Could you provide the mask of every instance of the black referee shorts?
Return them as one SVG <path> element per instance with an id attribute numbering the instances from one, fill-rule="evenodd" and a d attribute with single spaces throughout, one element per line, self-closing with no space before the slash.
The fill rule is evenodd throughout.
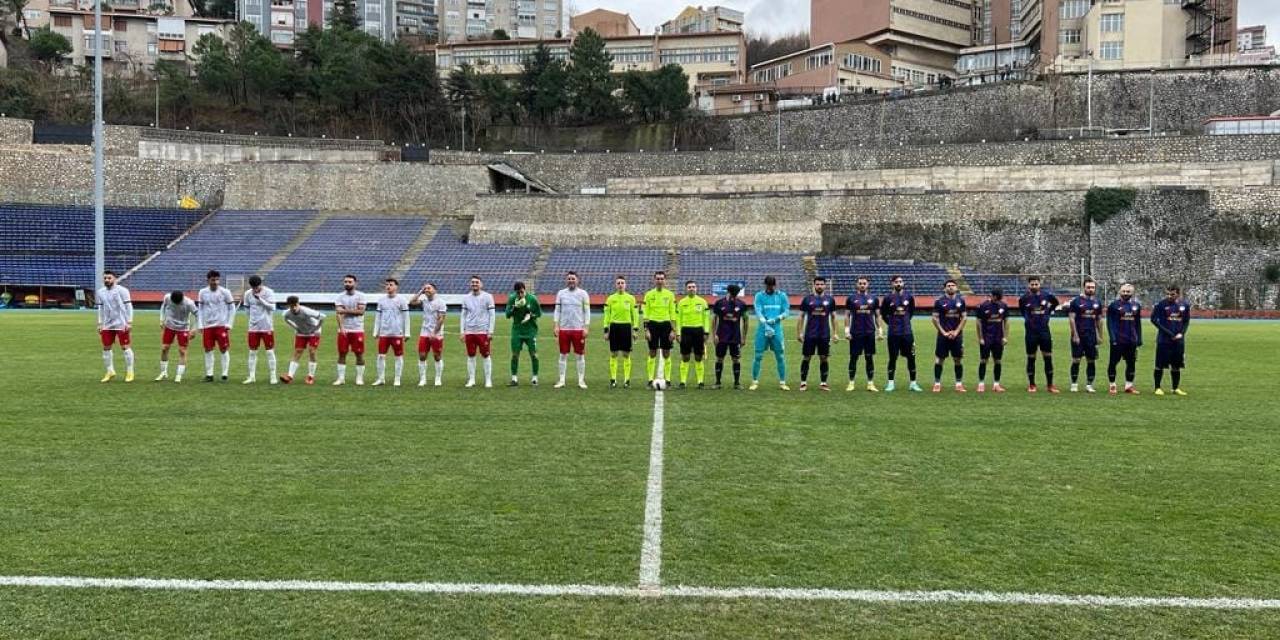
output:
<path id="1" fill-rule="evenodd" d="M 680 353 L 682 356 L 693 355 L 701 359 L 705 355 L 706 347 L 706 333 L 704 329 L 700 328 L 683 328 L 680 337 Z"/>

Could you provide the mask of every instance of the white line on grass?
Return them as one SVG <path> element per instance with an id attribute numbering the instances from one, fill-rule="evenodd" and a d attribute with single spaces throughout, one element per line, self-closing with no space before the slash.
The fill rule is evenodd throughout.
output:
<path id="1" fill-rule="evenodd" d="M 184 579 L 0 576 L 0 586 L 34 587 L 203 591 L 248 591 L 393 592 L 455 595 L 497 595 L 537 597 L 593 597 L 626 598 L 657 597 L 732 600 L 796 600 L 877 603 L 924 603 L 947 604 L 964 603 L 1010 605 L 1131 608 L 1165 608 L 1239 610 L 1280 610 L 1280 599 L 1234 598 L 1225 597 L 1203 598 L 1168 596 L 1155 597 L 1047 594 L 1012 592 L 960 591 L 903 591 L 773 588 L 670 587 L 644 588 L 602 585 L 561 585 L 466 583 L 368 582 L 290 580 L 190 580 Z"/>
<path id="2" fill-rule="evenodd" d="M 654 410 L 650 452 L 650 462 L 647 483 L 639 580 L 640 589 L 651 591 L 660 588 L 662 519 L 662 512 L 664 429 L 664 392 L 655 392 Z"/>

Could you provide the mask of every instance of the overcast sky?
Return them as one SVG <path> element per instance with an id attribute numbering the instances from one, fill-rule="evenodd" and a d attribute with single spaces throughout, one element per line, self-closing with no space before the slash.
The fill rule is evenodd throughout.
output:
<path id="1" fill-rule="evenodd" d="M 579 12 L 601 7 L 630 14 L 644 33 L 652 33 L 655 27 L 678 14 L 684 7 L 694 3 L 704 6 L 719 4 L 747 11 L 747 30 L 754 32 L 762 31 L 774 34 L 809 30 L 809 0 L 702 0 L 696 3 L 685 0 L 567 0 L 566 6 Z M 1239 0 L 1239 25 L 1267 24 L 1268 28 L 1268 44 L 1280 44 L 1280 0 Z"/>

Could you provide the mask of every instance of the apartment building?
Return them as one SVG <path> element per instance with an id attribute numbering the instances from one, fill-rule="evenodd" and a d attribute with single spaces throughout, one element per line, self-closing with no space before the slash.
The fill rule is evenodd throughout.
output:
<path id="1" fill-rule="evenodd" d="M 1080 71 L 1091 67 L 1095 69 L 1117 69 L 1229 64 L 1236 58 L 1235 0 L 1059 0 L 1060 4 L 1056 55 L 1052 62 L 1057 71 Z M 1040 54 L 1048 60 L 1048 49 Z"/>
<path id="2" fill-rule="evenodd" d="M 561 35 L 564 27 L 564 0 L 438 0 L 439 31 L 444 42 L 453 43 L 471 40 L 487 40 L 495 30 L 503 29 L 512 39 L 552 39 Z"/>
<path id="3" fill-rule="evenodd" d="M 326 15 L 326 6 L 323 0 L 238 0 L 240 19 L 251 24 L 277 47 L 283 49 L 292 49 L 296 35 L 304 31 L 311 25 L 322 26 Z"/>
<path id="4" fill-rule="evenodd" d="M 1266 25 L 1256 25 L 1241 28 L 1237 32 L 1237 50 L 1243 52 L 1266 47 Z"/>
<path id="5" fill-rule="evenodd" d="M 121 12 L 113 9 L 102 13 L 101 46 L 105 72 L 125 76 L 149 71 L 158 62 L 163 60 L 184 63 L 189 60 L 198 40 L 209 33 L 225 38 L 234 21 L 216 19 L 161 16 Z M 55 7 L 48 8 L 50 29 L 66 37 L 73 47 L 69 59 L 75 66 L 91 65 L 95 54 L 95 16 L 91 9 Z"/>
<path id="6" fill-rule="evenodd" d="M 641 31 L 629 14 L 616 12 L 605 9 L 596 9 L 570 17 L 570 33 L 571 37 L 589 28 L 606 38 L 636 36 L 641 35 Z"/>
<path id="7" fill-rule="evenodd" d="M 433 43 L 439 41 L 439 24 L 435 0 L 393 0 L 392 24 L 395 38 L 410 37 L 428 43 Z"/>
<path id="8" fill-rule="evenodd" d="M 605 50 L 613 57 L 613 72 L 620 74 L 630 70 L 652 71 L 669 64 L 679 65 L 689 77 L 689 90 L 696 94 L 699 88 L 741 83 L 745 75 L 745 36 L 739 32 L 674 35 L 662 34 L 605 38 Z M 520 73 L 524 60 L 533 54 L 539 44 L 545 44 L 553 57 L 567 62 L 572 41 L 566 38 L 545 40 L 478 41 L 443 44 L 437 49 L 437 66 L 440 74 L 445 77 L 455 69 L 467 63 L 481 73 L 499 74 L 514 77 Z"/>
<path id="9" fill-rule="evenodd" d="M 975 0 L 811 0 L 810 43 L 815 46 L 830 43 L 860 40 L 884 50 L 893 60 L 893 76 L 913 84 L 925 84 L 931 76 L 934 80 L 954 77 L 957 58 L 962 49 L 975 45 Z"/>
<path id="10" fill-rule="evenodd" d="M 659 26 L 659 32 L 670 35 L 679 34 L 724 32 L 742 32 L 745 21 L 745 15 L 742 11 L 722 6 L 713 6 L 705 8 L 698 6 L 688 6 L 677 17 Z"/>

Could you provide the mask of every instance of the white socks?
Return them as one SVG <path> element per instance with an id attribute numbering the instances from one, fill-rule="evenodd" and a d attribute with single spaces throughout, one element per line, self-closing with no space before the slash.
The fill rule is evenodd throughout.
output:
<path id="1" fill-rule="evenodd" d="M 363 384 L 365 368 L 365 365 L 356 365 L 356 384 L 359 385 Z"/>
<path id="2" fill-rule="evenodd" d="M 273 349 L 266 350 L 270 378 L 274 380 L 277 376 L 277 360 L 276 355 Z"/>
<path id="3" fill-rule="evenodd" d="M 394 370 L 394 382 L 398 385 L 401 380 L 403 369 L 404 361 L 402 356 L 397 356 L 395 361 Z"/>
<path id="4" fill-rule="evenodd" d="M 483 367 L 486 386 L 491 386 L 492 382 L 492 361 L 490 357 L 485 357 L 483 360 Z"/>
<path id="5" fill-rule="evenodd" d="M 418 364 L 419 378 L 419 384 L 425 384 L 427 377 L 427 363 L 423 360 L 419 360 Z"/>
<path id="6" fill-rule="evenodd" d="M 337 364 L 337 380 L 345 382 L 346 378 L 346 364 Z"/>
<path id="7" fill-rule="evenodd" d="M 578 375 L 579 384 L 585 383 L 586 371 L 585 355 L 578 355 L 576 358 L 576 367 Z"/>
<path id="8" fill-rule="evenodd" d="M 102 352 L 103 356 L 104 365 L 107 372 L 114 372 L 114 356 L 113 351 L 109 350 L 105 350 Z"/>
<path id="9" fill-rule="evenodd" d="M 123 348 L 123 353 L 126 370 L 128 372 L 132 372 L 134 368 L 134 354 L 132 348 Z"/>
<path id="10" fill-rule="evenodd" d="M 476 362 L 476 358 L 473 356 L 469 356 L 467 359 L 467 374 L 469 383 L 474 383 L 475 378 Z"/>
<path id="11" fill-rule="evenodd" d="M 298 361 L 290 361 L 288 368 L 288 377 L 291 378 L 295 375 L 298 367 Z"/>
<path id="12" fill-rule="evenodd" d="M 221 373 L 222 377 L 227 377 L 229 373 L 230 359 L 230 352 L 221 352 Z"/>
<path id="13" fill-rule="evenodd" d="M 442 374 L 444 366 L 442 357 L 440 360 L 435 361 L 434 371 L 435 373 L 435 380 L 436 386 L 440 384 L 442 380 Z"/>
<path id="14" fill-rule="evenodd" d="M 162 360 L 160 363 L 160 375 L 168 375 L 168 371 L 169 369 L 168 364 L 169 364 L 167 360 Z"/>
<path id="15" fill-rule="evenodd" d="M 248 375 L 248 379 L 253 380 L 256 376 L 257 352 L 256 350 L 250 350 L 247 357 Z"/>
<path id="16" fill-rule="evenodd" d="M 386 356 L 383 354 L 379 354 L 376 358 L 376 372 L 378 381 L 382 381 L 385 376 L 385 372 Z"/>
<path id="17" fill-rule="evenodd" d="M 308 375 L 314 377 L 317 367 L 317 363 L 313 361 L 308 361 Z"/>
<path id="18" fill-rule="evenodd" d="M 212 351 L 206 351 L 204 354 L 204 369 L 206 377 L 212 377 L 214 373 L 214 355 Z"/>
<path id="19" fill-rule="evenodd" d="M 176 368 L 176 378 L 181 379 L 185 373 L 186 368 L 186 364 L 179 364 Z"/>
<path id="20" fill-rule="evenodd" d="M 567 370 L 568 354 L 560 354 L 558 361 L 558 370 L 559 380 L 562 384 L 565 379 Z"/>

